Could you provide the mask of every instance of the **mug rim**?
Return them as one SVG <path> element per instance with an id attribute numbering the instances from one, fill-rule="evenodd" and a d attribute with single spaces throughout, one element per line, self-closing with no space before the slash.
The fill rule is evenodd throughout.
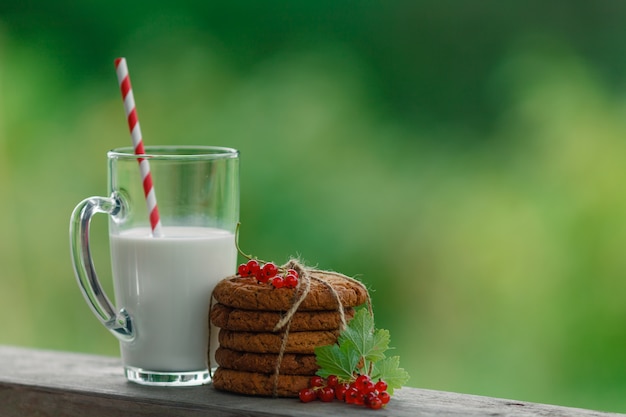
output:
<path id="1" fill-rule="evenodd" d="M 107 152 L 108 159 L 137 159 L 139 158 L 171 160 L 191 159 L 226 159 L 237 158 L 239 155 L 239 151 L 233 148 L 217 146 L 197 145 L 150 145 L 144 147 L 144 154 L 135 154 L 133 147 L 129 146 L 119 147 L 112 149 Z"/>

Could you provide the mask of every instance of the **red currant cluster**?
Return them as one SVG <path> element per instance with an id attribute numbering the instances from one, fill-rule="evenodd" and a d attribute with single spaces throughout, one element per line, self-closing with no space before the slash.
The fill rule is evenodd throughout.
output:
<path id="1" fill-rule="evenodd" d="M 351 404 L 360 405 L 364 405 L 371 409 L 379 409 L 385 406 L 390 400 L 391 396 L 387 391 L 387 383 L 382 380 L 374 383 L 368 375 L 360 375 L 353 381 L 349 383 L 340 382 L 336 375 L 330 375 L 327 379 L 317 376 L 313 376 L 309 383 L 309 387 L 302 389 L 299 393 L 299 397 L 301 401 L 306 403 L 318 399 L 324 402 L 330 402 L 336 399 Z"/>
<path id="2" fill-rule="evenodd" d="M 290 269 L 285 269 L 277 267 L 274 263 L 268 262 L 262 265 L 256 259 L 251 259 L 246 263 L 239 265 L 238 270 L 238 274 L 242 277 L 255 277 L 259 283 L 269 283 L 275 287 L 273 288 L 297 288 L 299 277 L 297 271 Z"/>

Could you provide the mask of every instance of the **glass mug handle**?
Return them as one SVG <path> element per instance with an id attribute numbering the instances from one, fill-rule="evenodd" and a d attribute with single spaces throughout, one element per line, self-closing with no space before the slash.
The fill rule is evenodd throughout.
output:
<path id="1" fill-rule="evenodd" d="M 79 286 L 84 297 L 93 312 L 103 325 L 113 333 L 119 340 L 128 342 L 134 340 L 135 332 L 131 318 L 127 311 L 123 308 L 118 312 L 107 297 L 98 279 L 92 260 L 89 242 L 90 221 L 95 213 L 106 213 L 115 218 L 122 214 L 124 206 L 119 196 L 114 193 L 109 198 L 103 197 L 90 197 L 82 201 L 75 207 L 70 220 L 70 245 L 72 261 L 75 273 Z"/>

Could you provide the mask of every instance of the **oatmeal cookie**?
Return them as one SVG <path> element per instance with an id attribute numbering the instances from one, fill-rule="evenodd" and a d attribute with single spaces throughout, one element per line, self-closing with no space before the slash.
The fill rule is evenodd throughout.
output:
<path id="1" fill-rule="evenodd" d="M 284 312 L 274 311 L 251 310 L 236 309 L 217 302 L 212 308 L 210 318 L 213 325 L 226 330 L 252 332 L 273 332 L 275 326 L 283 316 Z M 291 322 L 290 331 L 306 331 L 335 330 L 340 327 L 340 316 L 338 311 L 319 310 L 321 311 L 298 311 L 294 314 Z M 344 311 L 346 321 L 349 321 L 354 315 L 354 308 L 346 308 Z"/>
<path id="2" fill-rule="evenodd" d="M 274 372 L 278 359 L 278 354 L 267 354 L 235 351 L 230 349 L 219 347 L 215 354 L 215 358 L 218 365 L 223 368 L 235 370 L 270 374 Z M 280 368 L 279 370 L 280 374 L 295 375 L 307 375 L 312 376 L 319 368 L 316 363 L 316 357 L 312 354 L 292 354 L 288 353 L 283 355 Z"/>
<path id="3" fill-rule="evenodd" d="M 247 277 L 233 276 L 219 282 L 213 292 L 214 298 L 221 304 L 238 309 L 276 311 L 287 311 L 293 305 L 298 289 L 292 289 L 284 288 L 276 289 L 269 285 L 258 284 L 254 277 Z M 359 283 L 334 274 L 320 271 L 312 271 L 311 276 L 324 280 L 335 290 L 344 307 L 355 307 L 367 302 L 367 289 Z M 312 278 L 310 291 L 299 307 L 298 311 L 338 310 L 338 303 L 328 286 Z"/>
<path id="4" fill-rule="evenodd" d="M 274 388 L 274 375 L 270 374 L 251 372 L 238 371 L 218 367 L 213 376 L 212 382 L 214 387 L 219 390 L 258 396 L 272 396 Z M 281 397 L 297 397 L 300 390 L 307 387 L 311 376 L 301 375 L 279 375 L 277 382 L 277 390 L 276 394 Z"/>
<path id="5" fill-rule="evenodd" d="M 282 342 L 282 333 L 235 332 L 223 329 L 219 330 L 219 341 L 220 347 L 243 352 L 266 353 L 279 353 Z M 333 331 L 290 332 L 285 347 L 285 353 L 308 354 L 314 354 L 315 347 L 320 346 L 335 344 L 339 334 L 339 330 Z"/>

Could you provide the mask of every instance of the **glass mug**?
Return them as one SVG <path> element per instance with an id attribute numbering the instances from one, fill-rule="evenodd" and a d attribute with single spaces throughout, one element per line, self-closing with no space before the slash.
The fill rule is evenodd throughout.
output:
<path id="1" fill-rule="evenodd" d="M 128 380 L 145 385 L 176 386 L 202 385 L 211 381 L 207 365 L 208 313 L 211 292 L 218 281 L 235 273 L 237 256 L 234 236 L 239 214 L 239 154 L 235 149 L 217 147 L 147 146 L 144 155 L 135 155 L 130 147 L 108 151 L 108 197 L 90 197 L 79 203 L 72 213 L 70 224 L 70 244 L 74 271 L 83 295 L 94 314 L 119 340 L 123 366 Z M 91 217 L 97 213 L 109 214 L 109 234 L 114 294 L 117 307 L 112 304 L 100 285 L 90 253 L 89 232 Z M 148 159 L 162 226 L 160 236 L 153 236 L 138 161 Z M 212 333 L 211 347 L 217 347 L 216 331 Z"/>

